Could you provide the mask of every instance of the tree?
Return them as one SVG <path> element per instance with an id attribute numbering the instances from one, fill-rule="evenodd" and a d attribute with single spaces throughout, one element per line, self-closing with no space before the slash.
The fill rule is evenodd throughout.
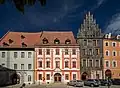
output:
<path id="1" fill-rule="evenodd" d="M 7 1 L 13 2 L 15 5 L 17 10 L 23 13 L 24 15 L 24 6 L 27 5 L 33 6 L 36 2 L 37 0 L 0 0 L 0 4 L 3 4 Z M 41 6 L 45 6 L 46 4 L 46 0 L 38 0 L 40 2 Z"/>

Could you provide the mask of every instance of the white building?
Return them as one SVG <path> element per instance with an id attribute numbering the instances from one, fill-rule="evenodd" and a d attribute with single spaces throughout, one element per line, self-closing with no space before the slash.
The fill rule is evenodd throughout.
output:
<path id="1" fill-rule="evenodd" d="M 21 83 L 28 83 L 26 84 L 30 83 L 30 84 L 34 82 L 34 48 L 33 46 L 36 41 L 35 38 L 38 38 L 40 35 L 40 33 L 33 33 L 17 32 L 8 32 L 1 38 L 0 47 L 0 65 L 1 65 L 8 68 L 13 69 L 15 69 L 17 72 L 18 77 L 19 77 L 18 81 Z"/>

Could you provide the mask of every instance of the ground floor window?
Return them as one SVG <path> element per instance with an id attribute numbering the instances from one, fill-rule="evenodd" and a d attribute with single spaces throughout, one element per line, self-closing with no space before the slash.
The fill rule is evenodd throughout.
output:
<path id="1" fill-rule="evenodd" d="M 65 80 L 69 80 L 69 74 L 65 74 Z"/>
<path id="2" fill-rule="evenodd" d="M 47 80 L 50 80 L 50 74 L 47 74 L 46 76 Z"/>
<path id="3" fill-rule="evenodd" d="M 39 76 L 39 80 L 42 80 L 42 74 L 39 74 L 38 78 Z"/>
<path id="4" fill-rule="evenodd" d="M 31 75 L 28 75 L 28 81 L 31 81 Z"/>
<path id="5" fill-rule="evenodd" d="M 76 80 L 76 74 L 73 74 L 73 80 Z"/>

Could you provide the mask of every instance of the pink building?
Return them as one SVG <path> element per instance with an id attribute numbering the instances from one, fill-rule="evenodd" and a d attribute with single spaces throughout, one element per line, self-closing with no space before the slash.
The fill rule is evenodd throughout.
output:
<path id="1" fill-rule="evenodd" d="M 66 83 L 70 80 L 76 79 L 80 79 L 80 55 L 79 46 L 76 42 L 76 38 L 75 40 L 73 33 L 71 31 L 69 32 L 51 32 L 43 31 L 41 34 L 40 38 L 38 43 L 36 43 L 35 48 L 35 81 L 39 83 L 46 83 L 61 82 Z"/>

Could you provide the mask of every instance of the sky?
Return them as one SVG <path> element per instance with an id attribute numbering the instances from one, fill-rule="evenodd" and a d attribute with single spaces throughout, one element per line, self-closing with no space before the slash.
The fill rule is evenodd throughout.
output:
<path id="1" fill-rule="evenodd" d="M 35 2 L 37 3 L 33 6 L 26 6 L 25 9 L 25 14 L 23 14 L 16 9 L 14 4 L 9 2 L 2 5 L 0 5 L 0 37 L 2 37 L 8 30 L 11 31 L 33 32 L 46 31 L 73 31 L 73 32 L 76 37 L 79 28 L 82 23 L 86 13 L 89 11 L 91 12 L 96 20 L 97 23 L 102 30 L 103 33 L 107 33 L 111 32 L 113 34 L 120 34 L 120 0 L 46 0 L 46 6 L 44 7 L 41 6 L 39 2 Z"/>

